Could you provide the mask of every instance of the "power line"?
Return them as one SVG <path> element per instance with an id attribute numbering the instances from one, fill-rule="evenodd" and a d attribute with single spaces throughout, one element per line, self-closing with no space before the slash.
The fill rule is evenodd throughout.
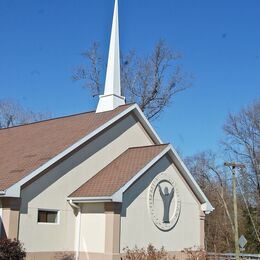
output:
<path id="1" fill-rule="evenodd" d="M 244 201 L 249 215 L 251 221 L 256 235 L 256 237 L 260 244 L 260 237 L 255 225 L 252 215 L 251 215 L 247 201 L 244 195 L 244 193 L 240 184 L 239 180 L 237 179 L 238 186 L 242 195 Z"/>

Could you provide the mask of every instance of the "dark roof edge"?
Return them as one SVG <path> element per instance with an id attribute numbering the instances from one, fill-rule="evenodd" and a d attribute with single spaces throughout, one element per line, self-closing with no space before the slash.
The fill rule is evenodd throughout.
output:
<path id="1" fill-rule="evenodd" d="M 0 131 L 9 130 L 20 127 L 23 127 L 32 125 L 40 123 L 42 123 L 50 121 L 58 120 L 71 117 L 83 115 L 93 113 L 96 111 L 94 110 L 92 111 L 82 112 L 74 114 L 68 115 L 52 118 L 42 120 L 29 123 L 26 123 L 9 127 L 7 128 L 0 128 Z M 126 103 L 128 104 L 121 105 L 116 108 L 116 109 L 124 106 L 130 106 L 136 103 Z M 114 110 L 102 112 L 100 113 L 104 114 L 102 113 L 107 113 L 113 111 Z"/>

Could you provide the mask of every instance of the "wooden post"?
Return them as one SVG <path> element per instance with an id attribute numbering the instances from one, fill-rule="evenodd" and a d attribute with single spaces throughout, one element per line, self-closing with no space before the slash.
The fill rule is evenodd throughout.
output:
<path id="1" fill-rule="evenodd" d="M 233 166 L 232 169 L 232 182 L 233 198 L 234 216 L 235 235 L 235 246 L 236 260 L 239 260 L 239 254 L 240 254 L 238 238 L 238 227 L 237 210 L 237 204 L 236 187 L 236 179 L 235 170 L 235 166 Z"/>
<path id="2" fill-rule="evenodd" d="M 242 164 L 237 163 L 233 162 L 225 162 L 224 165 L 225 166 L 231 167 L 232 171 L 232 183 L 233 199 L 234 217 L 234 228 L 235 228 L 234 232 L 235 246 L 235 250 L 236 260 L 239 260 L 240 250 L 239 250 L 238 231 L 238 226 L 237 209 L 237 205 L 236 186 L 236 174 L 235 169 L 238 168 L 244 168 L 246 167 Z"/>

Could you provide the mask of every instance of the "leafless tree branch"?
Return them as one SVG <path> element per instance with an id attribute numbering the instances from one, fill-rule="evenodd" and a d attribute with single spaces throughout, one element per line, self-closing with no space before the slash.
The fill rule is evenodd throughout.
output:
<path id="1" fill-rule="evenodd" d="M 121 55 L 121 84 L 123 92 L 128 102 L 136 102 L 149 119 L 157 118 L 163 111 L 173 100 L 173 96 L 190 86 L 187 82 L 188 76 L 183 73 L 181 68 L 178 63 L 181 57 L 180 55 L 169 48 L 164 41 L 159 41 L 155 46 L 153 52 L 146 57 L 141 57 L 137 56 L 135 51 L 131 51 L 125 55 Z M 101 86 L 101 67 L 102 59 L 99 53 L 99 45 L 95 42 L 88 51 L 83 55 L 87 60 L 87 67 L 79 66 L 75 71 L 73 78 L 75 80 L 83 80 L 85 84 L 84 86 L 88 88 L 92 91 L 93 96 L 100 94 Z"/>
<path id="2" fill-rule="evenodd" d="M 34 122 L 49 118 L 50 116 L 49 114 L 45 113 L 36 113 L 29 110 L 27 110 L 18 102 L 13 100 L 1 99 L 0 102 L 0 128 L 6 128 L 11 127 L 17 125 Z"/>

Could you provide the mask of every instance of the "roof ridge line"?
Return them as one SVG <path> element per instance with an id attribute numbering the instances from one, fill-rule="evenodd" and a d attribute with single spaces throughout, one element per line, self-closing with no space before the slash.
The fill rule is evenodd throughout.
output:
<path id="1" fill-rule="evenodd" d="M 171 144 L 169 143 L 164 143 L 162 144 L 157 144 L 147 145 L 134 147 L 130 147 L 126 150 L 134 149 L 143 148 L 153 147 L 158 146 L 166 146 Z"/>
<path id="2" fill-rule="evenodd" d="M 79 113 L 68 115 L 52 118 L 42 120 L 34 122 L 28 123 L 26 123 L 9 127 L 5 128 L 0 128 L 0 131 L 8 130 L 16 128 L 21 127 L 29 126 L 35 124 L 42 123 L 46 122 L 51 121 L 62 119 L 70 117 L 78 116 L 86 114 L 95 113 L 95 110 L 93 110 L 91 111 L 81 112 Z M 116 109 L 120 107 L 136 104 L 134 103 L 129 103 L 117 107 Z M 109 111 L 105 111 L 98 114 L 107 113 L 113 111 L 113 110 Z"/>

